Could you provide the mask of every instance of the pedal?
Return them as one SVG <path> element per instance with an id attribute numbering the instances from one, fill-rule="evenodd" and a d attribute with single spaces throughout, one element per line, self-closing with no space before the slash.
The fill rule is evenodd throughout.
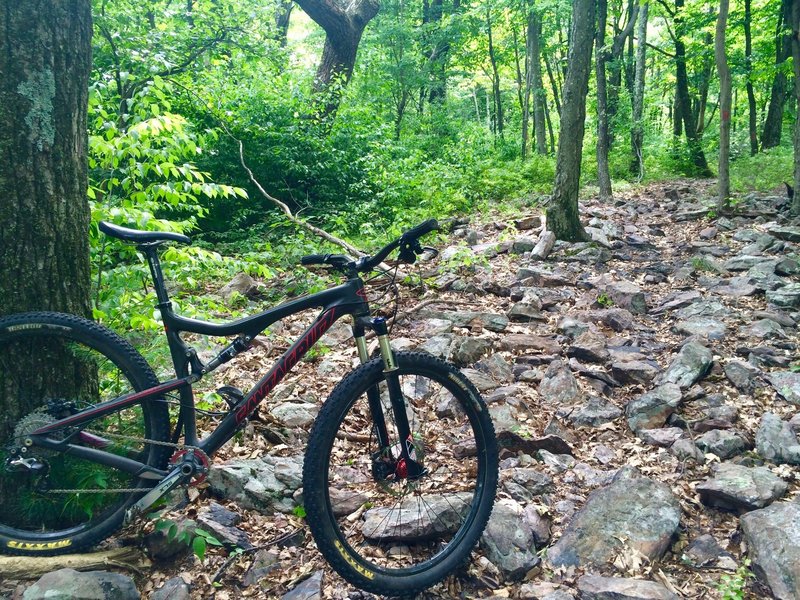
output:
<path id="1" fill-rule="evenodd" d="M 240 402 L 244 399 L 244 392 L 241 390 L 232 386 L 225 385 L 215 391 L 224 398 L 228 404 L 230 409 L 233 409 Z"/>

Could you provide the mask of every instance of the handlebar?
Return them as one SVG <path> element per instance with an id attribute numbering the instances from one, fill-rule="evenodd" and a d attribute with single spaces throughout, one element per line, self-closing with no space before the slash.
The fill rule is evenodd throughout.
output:
<path id="1" fill-rule="evenodd" d="M 301 264 L 306 266 L 318 264 L 326 264 L 349 274 L 365 273 L 373 270 L 384 261 L 393 250 L 400 247 L 400 258 L 403 262 L 412 263 L 416 260 L 416 255 L 422 252 L 422 248 L 419 243 L 418 238 L 438 229 L 438 223 L 436 219 L 430 219 L 402 233 L 400 237 L 389 243 L 372 256 L 366 256 L 354 261 L 350 256 L 335 254 L 314 254 L 301 257 Z"/>

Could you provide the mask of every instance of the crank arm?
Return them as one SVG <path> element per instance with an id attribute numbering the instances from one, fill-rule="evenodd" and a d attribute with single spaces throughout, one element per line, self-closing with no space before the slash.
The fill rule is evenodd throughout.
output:
<path id="1" fill-rule="evenodd" d="M 132 522 L 142 514 L 159 499 L 186 480 L 188 477 L 179 466 L 171 472 L 157 485 L 148 492 L 125 512 L 124 524 L 126 525 Z"/>

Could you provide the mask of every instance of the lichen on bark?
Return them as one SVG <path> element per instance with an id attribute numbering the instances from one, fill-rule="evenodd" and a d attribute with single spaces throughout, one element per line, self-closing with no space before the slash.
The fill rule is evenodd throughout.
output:
<path id="1" fill-rule="evenodd" d="M 29 130 L 29 138 L 41 152 L 45 149 L 45 144 L 49 147 L 53 146 L 55 138 L 54 116 L 55 80 L 52 70 L 44 69 L 33 73 L 32 77 L 18 85 L 17 92 L 30 101 L 30 108 L 25 116 L 24 120 Z"/>

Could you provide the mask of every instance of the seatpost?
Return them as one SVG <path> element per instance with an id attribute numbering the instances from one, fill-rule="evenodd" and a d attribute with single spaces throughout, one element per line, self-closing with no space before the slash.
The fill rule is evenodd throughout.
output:
<path id="1" fill-rule="evenodd" d="M 158 244 L 143 244 L 138 246 L 139 250 L 143 252 L 147 260 L 153 281 L 158 301 L 159 308 L 170 306 L 169 296 L 165 284 L 163 274 L 157 252 Z"/>

